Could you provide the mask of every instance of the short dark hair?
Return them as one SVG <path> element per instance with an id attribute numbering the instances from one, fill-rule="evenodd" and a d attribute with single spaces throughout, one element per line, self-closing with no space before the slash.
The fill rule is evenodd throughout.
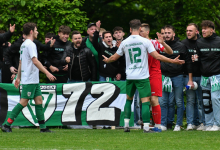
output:
<path id="1" fill-rule="evenodd" d="M 175 28 L 171 25 L 166 25 L 165 24 L 164 29 L 169 28 L 167 29 L 172 29 L 175 34 Z"/>
<path id="2" fill-rule="evenodd" d="M 209 20 L 203 20 L 201 24 L 201 27 L 209 27 L 215 29 L 215 26 L 213 22 Z"/>
<path id="3" fill-rule="evenodd" d="M 70 27 L 66 26 L 67 25 L 63 25 L 59 27 L 59 31 L 57 32 L 62 32 L 64 34 L 70 34 L 71 32 L 71 31 Z"/>
<path id="4" fill-rule="evenodd" d="M 23 25 L 23 34 L 28 35 L 29 35 L 31 30 L 35 31 L 34 30 L 36 26 L 37 27 L 38 26 L 34 23 L 30 22 L 26 23 Z"/>
<path id="5" fill-rule="evenodd" d="M 78 31 L 76 30 L 72 32 L 71 37 L 72 39 L 73 35 L 78 34 L 82 34 Z"/>
<path id="6" fill-rule="evenodd" d="M 198 25 L 194 23 L 190 23 L 186 26 L 188 27 L 189 26 L 193 26 L 198 30 L 199 30 Z"/>
<path id="7" fill-rule="evenodd" d="M 141 26 L 141 21 L 137 19 L 134 19 L 130 21 L 129 24 L 131 29 L 138 30 Z"/>
<path id="8" fill-rule="evenodd" d="M 55 36 L 55 34 L 53 33 L 48 32 L 47 34 L 46 32 L 45 38 L 50 38 Z"/>
<path id="9" fill-rule="evenodd" d="M 143 27 L 148 30 L 150 31 L 150 25 L 146 23 L 142 23 L 141 26 L 142 27 Z"/>
<path id="10" fill-rule="evenodd" d="M 113 33 L 116 31 L 123 31 L 123 28 L 119 26 L 117 26 L 113 29 Z"/>
<path id="11" fill-rule="evenodd" d="M 109 31 L 104 31 L 102 34 L 102 38 L 104 39 L 105 34 L 110 33 L 111 35 L 113 34 Z"/>

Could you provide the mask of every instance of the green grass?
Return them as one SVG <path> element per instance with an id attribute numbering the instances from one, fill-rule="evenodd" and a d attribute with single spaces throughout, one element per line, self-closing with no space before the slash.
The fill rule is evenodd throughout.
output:
<path id="1" fill-rule="evenodd" d="M 95 129 L 91 130 L 87 129 L 50 129 L 56 132 L 54 133 L 40 133 L 39 129 L 29 128 L 24 128 L 20 129 L 13 129 L 13 133 L 6 133 L 0 132 L 0 149 L 64 149 L 78 149 L 82 150 L 89 149 L 99 150 L 114 149 L 141 149 L 148 149 L 152 150 L 155 149 L 167 149 L 165 150 L 174 149 L 194 149 L 192 150 L 203 149 L 207 150 L 210 149 L 219 149 L 220 145 L 220 132 L 191 131 L 184 131 L 178 132 L 168 131 L 160 133 L 155 133 L 147 134 L 142 132 L 142 130 L 133 130 L 129 133 L 124 133 L 122 129 L 118 129 L 114 130 L 106 129 L 99 130 Z"/>

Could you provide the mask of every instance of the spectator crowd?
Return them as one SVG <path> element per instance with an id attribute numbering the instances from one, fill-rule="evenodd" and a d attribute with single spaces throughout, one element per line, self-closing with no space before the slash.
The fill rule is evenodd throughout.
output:
<path id="1" fill-rule="evenodd" d="M 182 65 L 158 61 L 149 55 L 148 59 L 150 78 L 151 92 L 150 103 L 151 101 L 152 118 L 156 127 L 164 131 L 171 129 L 174 131 L 180 131 L 183 125 L 184 111 L 186 111 L 187 130 L 220 131 L 220 49 L 220 38 L 215 32 L 215 26 L 213 22 L 208 20 L 203 20 L 201 26 L 202 36 L 200 35 L 198 26 L 194 23 L 190 23 L 186 28 L 186 39 L 180 41 L 175 34 L 175 28 L 171 25 L 165 25 L 157 35 L 157 39 L 149 39 L 150 26 L 146 23 L 142 23 L 140 30 L 140 36 L 151 41 L 157 52 L 166 57 L 172 59 L 178 58 L 186 62 Z M 83 37 L 79 31 L 72 31 L 68 26 L 64 25 L 60 26 L 57 35 L 53 33 L 46 33 L 44 44 L 36 39 L 33 41 L 37 48 L 38 58 L 43 65 L 50 73 L 56 77 L 56 80 L 53 82 L 47 79 L 47 83 L 71 83 L 95 81 L 126 81 L 126 65 L 124 56 L 112 63 L 104 63 L 103 56 L 109 57 L 115 54 L 119 47 L 122 41 L 126 39 L 125 34 L 122 27 L 116 26 L 112 32 L 100 27 L 102 22 L 98 21 L 97 23 L 90 23 L 87 27 L 87 36 Z M 20 53 L 20 48 L 26 37 L 24 34 L 12 44 L 9 41 L 15 29 L 15 24 L 6 32 L 0 31 L 0 43 L 1 47 L 0 54 L 0 83 L 11 83 L 15 79 L 18 72 Z M 136 127 L 140 127 L 141 114 L 139 94 L 136 90 L 134 98 L 134 121 Z M 184 102 L 184 95 L 186 95 L 186 108 Z M 177 112 L 177 118 L 175 122 L 174 117 Z M 71 41 L 67 41 L 70 36 Z M 190 88 L 185 89 L 186 85 Z M 198 88 L 194 88 L 197 84 Z M 138 59 L 133 60 L 138 62 Z"/>

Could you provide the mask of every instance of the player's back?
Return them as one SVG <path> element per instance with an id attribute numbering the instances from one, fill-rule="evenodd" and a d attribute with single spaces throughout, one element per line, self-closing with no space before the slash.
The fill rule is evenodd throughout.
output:
<path id="1" fill-rule="evenodd" d="M 119 48 L 119 52 L 121 49 L 125 55 L 126 59 L 126 71 L 127 79 L 134 80 L 145 79 L 149 77 L 148 62 L 148 52 L 150 53 L 154 51 L 156 51 L 155 50 L 152 44 L 149 40 L 142 37 L 138 35 L 132 35 L 130 36 L 122 42 Z"/>

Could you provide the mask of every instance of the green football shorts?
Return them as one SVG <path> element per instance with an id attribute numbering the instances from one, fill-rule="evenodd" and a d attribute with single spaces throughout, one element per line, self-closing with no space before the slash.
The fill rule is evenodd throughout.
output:
<path id="1" fill-rule="evenodd" d="M 151 96 L 151 90 L 149 78 L 145 79 L 137 80 L 126 80 L 126 93 L 129 97 L 133 97 L 136 90 L 137 89 L 139 93 L 139 97 L 142 98 Z"/>
<path id="2" fill-rule="evenodd" d="M 39 84 L 22 84 L 22 87 L 21 98 L 26 99 L 33 99 L 38 96 L 42 96 L 41 89 Z"/>

